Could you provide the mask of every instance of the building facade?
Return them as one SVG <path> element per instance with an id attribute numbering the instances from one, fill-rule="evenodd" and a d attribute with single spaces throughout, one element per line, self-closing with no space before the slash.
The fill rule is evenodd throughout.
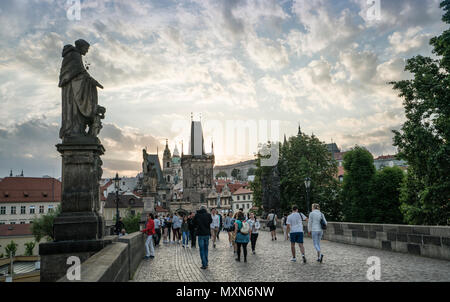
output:
<path id="1" fill-rule="evenodd" d="M 29 224 L 35 218 L 53 211 L 61 204 L 61 183 L 59 180 L 52 178 L 15 177 L 7 177 L 0 181 L 0 224 Z"/>
<path id="2" fill-rule="evenodd" d="M 189 153 L 185 155 L 182 150 L 181 160 L 182 178 L 182 193 L 178 195 L 176 199 L 172 198 L 170 208 L 172 212 L 181 210 L 186 212 L 195 211 L 202 205 L 207 206 L 208 197 L 214 189 L 214 179 L 213 170 L 215 159 L 212 145 L 211 149 L 211 153 L 205 153 L 204 142 L 202 127 L 200 121 L 191 121 L 191 134 L 189 148 Z"/>
<path id="3" fill-rule="evenodd" d="M 253 191 L 245 187 L 241 187 L 233 193 L 232 194 L 232 209 L 234 212 L 242 208 L 244 213 L 248 213 L 253 207 Z"/>

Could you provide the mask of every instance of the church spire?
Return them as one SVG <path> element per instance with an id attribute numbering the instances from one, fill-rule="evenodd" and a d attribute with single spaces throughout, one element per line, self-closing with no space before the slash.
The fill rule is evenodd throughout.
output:
<path id="1" fill-rule="evenodd" d="M 286 134 L 284 134 L 284 143 L 282 144 L 286 145 L 287 143 Z"/>
<path id="2" fill-rule="evenodd" d="M 302 134 L 300 124 L 299 122 L 298 129 L 298 134 L 296 135 L 300 136 Z"/>
<path id="3" fill-rule="evenodd" d="M 13 173 L 11 168 L 10 173 L 10 177 L 13 177 Z"/>

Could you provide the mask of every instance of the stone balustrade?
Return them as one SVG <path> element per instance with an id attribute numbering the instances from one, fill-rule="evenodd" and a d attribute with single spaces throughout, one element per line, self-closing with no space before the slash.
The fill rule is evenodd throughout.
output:
<path id="1" fill-rule="evenodd" d="M 438 259 L 450 260 L 450 227 L 446 226 L 428 226 L 406 225 L 380 224 L 357 223 L 339 222 L 328 222 L 327 228 L 324 232 L 324 240 L 369 247 L 398 252 L 408 253 Z M 262 230 L 268 231 L 266 220 L 260 220 Z M 277 232 L 283 233 L 279 220 L 277 226 Z M 307 233 L 307 223 L 304 221 L 304 229 L 306 235 Z"/>

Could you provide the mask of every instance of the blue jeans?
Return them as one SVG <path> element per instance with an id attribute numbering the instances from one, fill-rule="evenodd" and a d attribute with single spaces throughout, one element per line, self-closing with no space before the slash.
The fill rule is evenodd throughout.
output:
<path id="1" fill-rule="evenodd" d="M 201 260 L 202 262 L 202 266 L 206 267 L 207 265 L 208 267 L 208 252 L 209 240 L 209 236 L 207 235 L 205 236 L 198 236 L 198 242 Z"/>
<path id="2" fill-rule="evenodd" d="M 320 252 L 320 241 L 322 237 L 323 233 L 323 231 L 312 231 L 311 233 L 314 246 L 315 249 L 319 252 Z"/>
<path id="3" fill-rule="evenodd" d="M 189 232 L 187 231 L 185 232 L 183 232 L 182 235 L 182 244 L 184 245 L 188 245 L 189 243 Z"/>
<path id="4" fill-rule="evenodd" d="M 154 256 L 153 235 L 148 235 L 145 243 L 146 255 L 147 257 Z"/>

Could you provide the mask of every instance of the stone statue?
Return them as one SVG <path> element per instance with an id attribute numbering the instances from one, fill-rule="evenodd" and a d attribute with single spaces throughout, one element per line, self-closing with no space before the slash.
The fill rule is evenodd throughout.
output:
<path id="1" fill-rule="evenodd" d="M 91 77 L 85 68 L 81 57 L 88 52 L 90 45 L 84 40 L 80 39 L 75 42 L 75 46 L 71 45 L 65 45 L 62 52 L 63 59 L 60 74 L 58 86 L 62 88 L 62 126 L 60 130 L 59 137 L 63 139 L 70 137 L 87 136 L 97 137 L 102 127 L 101 121 L 104 117 L 106 110 L 104 107 L 98 105 L 97 87 L 104 88 L 101 84 Z M 88 133 L 86 133 L 86 127 L 90 127 Z"/>
<path id="2" fill-rule="evenodd" d="M 148 155 L 145 149 L 143 149 L 143 164 L 142 162 L 143 173 L 142 188 L 144 192 L 156 192 L 157 188 L 158 178 L 155 166 L 156 165 L 148 160 Z"/>

